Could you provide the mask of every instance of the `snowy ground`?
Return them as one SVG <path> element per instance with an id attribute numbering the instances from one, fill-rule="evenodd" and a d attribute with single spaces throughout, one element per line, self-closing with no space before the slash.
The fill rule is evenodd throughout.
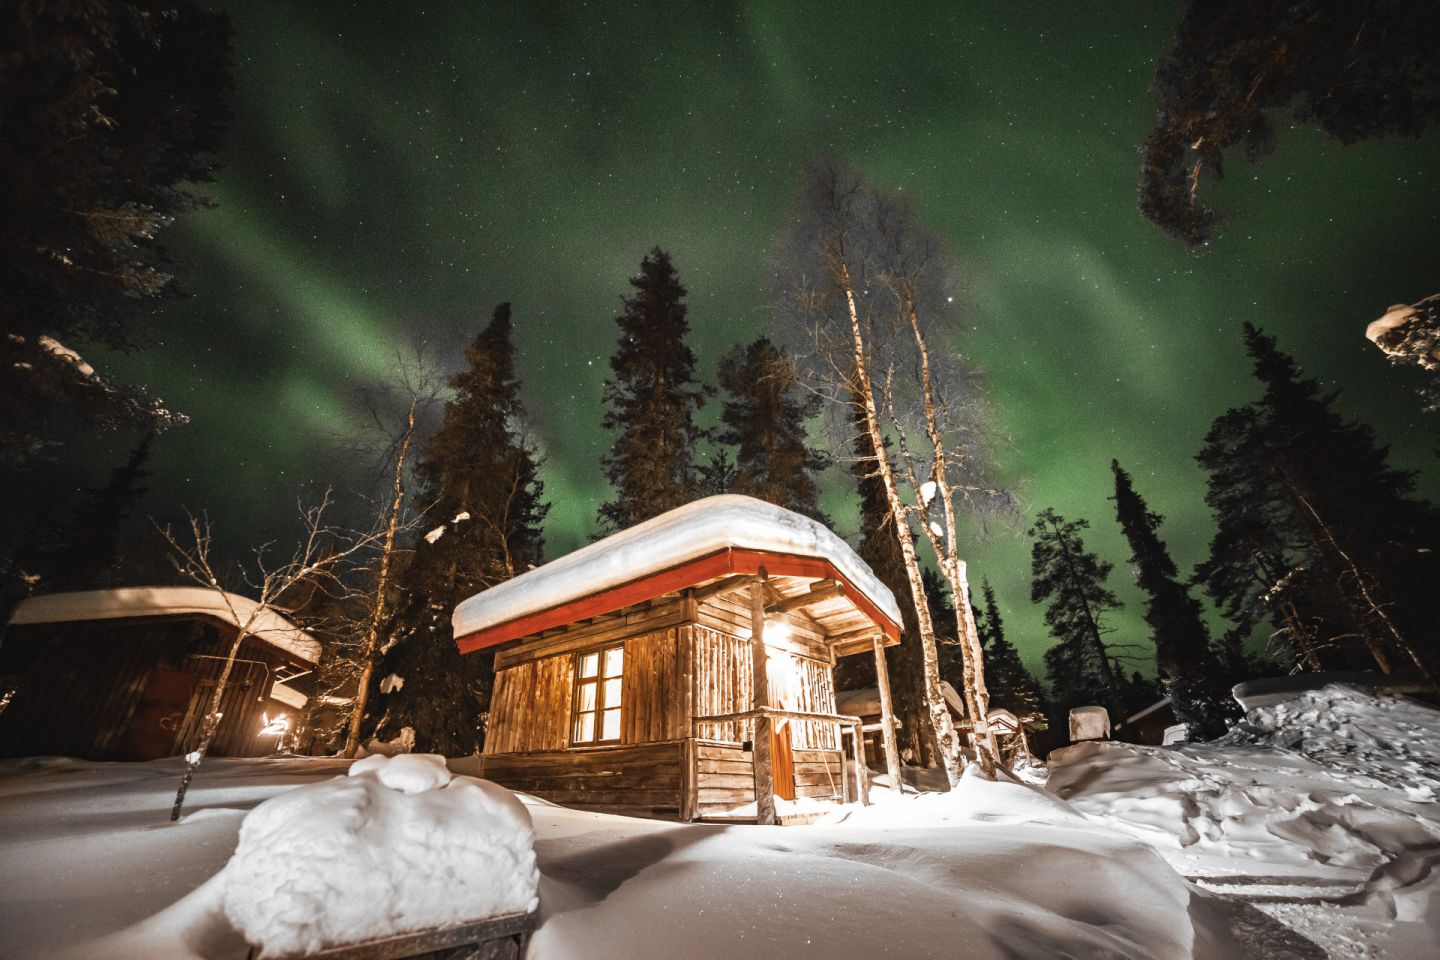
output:
<path id="1" fill-rule="evenodd" d="M 1250 717 L 1250 726 L 1215 745 L 1169 750 L 1108 744 L 1075 747 L 1055 758 L 1050 784 L 1070 802 L 1023 784 L 965 780 L 956 790 L 844 809 L 811 826 L 779 828 L 671 824 L 585 813 L 527 799 L 538 861 L 541 922 L 530 958 L 924 957 L 1025 958 L 1418 958 L 1438 955 L 1437 884 L 1440 712 L 1334 688 Z M 311 759 L 207 761 L 191 789 L 187 816 L 175 826 L 166 821 L 180 763 L 98 764 L 52 758 L 0 762 L 0 957 L 241 957 L 247 950 L 219 907 L 242 818 L 261 801 L 309 783 L 312 797 L 341 790 L 347 762 Z M 282 858 L 252 881 L 290 869 Z M 296 868 L 316 858 L 296 853 Z"/>
<path id="2" fill-rule="evenodd" d="M 943 957 L 1035 957 L 1224 958 L 1244 955 L 1229 938 L 1229 905 L 1186 884 L 1145 844 L 1088 823 L 1061 803 L 1022 785 L 973 783 L 951 795 L 894 801 L 810 827 L 679 825 L 585 813 L 530 801 L 539 862 L 542 923 L 529 951 L 532 958 L 609 957 Z M 165 822 L 179 763 L 99 764 L 49 759 L 0 763 L 0 927 L 5 957 L 243 957 L 245 947 L 216 912 L 213 877 L 230 857 L 245 810 L 291 787 L 343 774 L 346 763 L 326 760 L 207 761 L 191 788 L 188 815 L 176 826 Z"/>
<path id="3" fill-rule="evenodd" d="M 1169 749 L 1109 743 L 1084 744 L 1051 754 L 1048 786 L 1091 819 L 1149 843 L 1179 871 L 1204 888 L 1253 904 L 1287 929 L 1255 930 L 1253 936 L 1279 938 L 1270 951 L 1279 957 L 1392 958 L 1440 957 L 1440 712 L 1411 701 L 1331 686 L 1249 714 L 1244 724 L 1216 743 Z"/>

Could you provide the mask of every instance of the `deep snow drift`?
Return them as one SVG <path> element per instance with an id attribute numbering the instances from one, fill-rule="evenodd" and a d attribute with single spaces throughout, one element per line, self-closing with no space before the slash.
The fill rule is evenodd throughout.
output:
<path id="1" fill-rule="evenodd" d="M 1433 947 L 1440 942 L 1440 711 L 1408 700 L 1332 685 L 1273 706 L 1255 709 L 1225 737 L 1213 743 L 1164 748 L 1111 743 L 1086 743 L 1051 753 L 1049 787 L 1089 817 L 1152 844 L 1184 873 L 1210 878 L 1212 887 L 1268 894 L 1276 903 L 1323 904 L 1337 917 L 1416 925 L 1407 939 Z"/>
<path id="2" fill-rule="evenodd" d="M 441 757 L 433 755 L 371 756 L 353 763 L 346 776 L 303 786 L 263 802 L 244 819 L 236 852 L 221 875 L 223 912 L 237 930 L 266 955 L 298 954 L 334 945 L 530 911 L 538 905 L 538 881 L 529 814 L 513 793 L 481 779 L 451 776 Z"/>
<path id="3" fill-rule="evenodd" d="M 541 922 L 528 955 L 534 958 L 872 958 L 877 956 L 1007 958 L 1028 957 L 1225 958 L 1246 956 L 1229 936 L 1229 905 L 1187 885 L 1149 846 L 1089 822 L 1052 796 L 1019 784 L 970 781 L 946 797 L 899 798 L 821 826 L 783 827 L 672 824 L 579 812 L 528 799 L 540 872 Z M 174 826 L 166 821 L 179 763 L 101 764 L 56 760 L 0 762 L 0 923 L 5 957 L 244 957 L 246 948 L 225 916 L 222 868 L 234 850 L 244 810 L 273 795 L 275 816 L 303 796 L 344 789 L 379 773 L 344 778 L 344 762 L 299 759 L 206 761 L 191 788 L 192 813 Z M 300 840 L 286 833 L 272 869 L 292 872 L 315 851 L 283 848 Z M 377 891 L 365 887 L 356 900 L 380 913 Z M 308 782 L 313 785 L 287 794 L 279 791 Z M 350 882 L 337 867 L 336 887 Z M 449 786 L 413 795 L 445 794 Z"/>

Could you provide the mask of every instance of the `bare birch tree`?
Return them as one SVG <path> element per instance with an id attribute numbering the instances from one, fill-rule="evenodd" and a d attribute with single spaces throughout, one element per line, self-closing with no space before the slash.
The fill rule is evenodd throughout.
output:
<path id="1" fill-rule="evenodd" d="M 774 270 L 779 311 L 815 389 L 846 413 L 835 421 L 857 424 L 868 437 L 876 474 L 882 480 L 912 593 L 921 645 L 925 701 L 951 783 L 958 781 L 962 764 L 956 733 L 940 689 L 936 632 L 926 599 L 914 530 L 918 522 L 955 591 L 958 624 L 964 652 L 967 709 L 983 726 L 985 701 L 982 657 L 970 610 L 963 562 L 957 558 L 956 507 L 977 507 L 982 488 L 971 482 L 979 461 L 974 447 L 946 445 L 962 424 L 934 376 L 936 352 L 927 339 L 928 292 L 941 277 L 936 245 L 920 233 L 912 215 L 851 173 L 827 162 L 811 163 L 797 214 Z M 902 393 L 918 400 L 919 420 L 902 415 Z M 993 741 L 979 750 L 983 770 L 993 770 Z M 898 460 L 894 459 L 886 442 L 898 440 Z M 926 444 L 923 459 L 914 438 Z"/>
<path id="2" fill-rule="evenodd" d="M 381 462 L 389 482 L 388 496 L 379 516 L 380 537 L 378 551 L 373 560 L 373 584 L 362 605 L 362 618 L 354 626 L 360 637 L 355 658 L 356 691 L 346 725 L 343 755 L 353 759 L 358 749 L 372 681 L 381 646 L 381 638 L 389 611 L 389 599 L 393 584 L 398 535 L 414 524 L 406 516 L 406 498 L 412 474 L 417 433 L 430 410 L 438 404 L 443 379 L 425 355 L 423 346 L 416 346 L 411 357 L 397 357 L 397 373 L 393 382 L 374 385 L 363 392 L 374 434 L 380 438 L 384 447 Z"/>
<path id="3" fill-rule="evenodd" d="M 954 336 L 954 286 L 948 273 L 949 257 L 938 239 L 918 223 L 911 207 L 879 195 L 873 201 L 875 227 L 881 240 L 871 269 L 893 319 L 877 326 L 876 349 L 881 407 L 896 443 L 896 470 L 909 488 L 908 502 L 915 523 L 928 542 L 953 595 L 957 637 L 962 657 L 964 695 L 982 769 L 989 776 L 1000 754 L 993 734 L 987 726 L 989 703 L 982 648 L 974 619 L 965 562 L 958 554 L 957 518 L 984 521 L 999 515 L 1014 515 L 1014 497 L 991 478 L 987 439 L 993 420 L 979 371 L 948 347 Z"/>
<path id="4" fill-rule="evenodd" d="M 332 502 L 328 489 L 317 505 L 302 509 L 302 537 L 287 560 L 271 560 L 269 544 L 256 548 L 251 565 L 240 564 L 239 582 L 233 586 L 254 593 L 255 606 L 242 615 L 235 603 L 235 597 L 222 582 L 213 548 L 214 537 L 208 518 L 189 515 L 187 528 L 179 534 L 168 526 L 159 530 L 172 551 L 171 559 L 177 571 L 200 586 L 213 590 L 237 627 L 203 717 L 197 746 L 186 756 L 186 765 L 171 812 L 171 822 L 179 819 L 188 788 L 210 746 L 221 719 L 220 705 L 244 639 L 255 634 L 261 623 L 272 615 L 292 616 L 297 612 L 286 599 L 294 596 L 301 585 L 339 584 L 344 567 L 377 542 L 378 531 L 357 535 L 326 524 L 325 514 Z"/>

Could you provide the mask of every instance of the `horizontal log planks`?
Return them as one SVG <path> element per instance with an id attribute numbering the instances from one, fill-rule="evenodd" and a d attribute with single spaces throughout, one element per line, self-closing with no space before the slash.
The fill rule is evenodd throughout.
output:
<path id="1" fill-rule="evenodd" d="M 483 776 L 509 788 L 525 792 L 562 805 L 587 810 L 678 820 L 680 812 L 681 747 L 678 741 L 539 754 L 487 755 L 484 759 Z"/>
<path id="2" fill-rule="evenodd" d="M 497 651 L 494 665 L 497 671 L 525 662 L 575 651 L 677 626 L 689 622 L 688 610 L 690 606 L 683 597 L 648 607 L 569 626 Z"/>
<path id="3" fill-rule="evenodd" d="M 808 751 L 796 750 L 794 762 L 797 798 L 825 799 L 842 800 L 844 795 L 844 766 L 843 755 L 838 751 Z"/>

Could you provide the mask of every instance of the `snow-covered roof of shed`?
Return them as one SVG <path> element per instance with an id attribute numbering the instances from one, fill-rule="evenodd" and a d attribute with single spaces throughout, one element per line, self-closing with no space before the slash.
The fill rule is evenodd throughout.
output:
<path id="1" fill-rule="evenodd" d="M 894 596 L 850 546 L 822 524 L 794 512 L 751 497 L 731 494 L 708 497 L 678 508 L 589 545 L 467 599 L 456 608 L 452 623 L 457 638 L 655 574 L 730 547 L 826 560 L 888 618 L 898 625 L 902 619 Z"/>
<path id="2" fill-rule="evenodd" d="M 201 587 L 129 587 L 124 588 L 58 593 L 27 598 L 18 605 L 10 622 L 16 625 L 118 619 L 134 617 L 200 614 L 240 627 L 250 623 L 249 634 L 310 663 L 318 662 L 321 648 L 319 642 L 272 609 L 257 610 L 257 602 L 244 596 Z"/>

